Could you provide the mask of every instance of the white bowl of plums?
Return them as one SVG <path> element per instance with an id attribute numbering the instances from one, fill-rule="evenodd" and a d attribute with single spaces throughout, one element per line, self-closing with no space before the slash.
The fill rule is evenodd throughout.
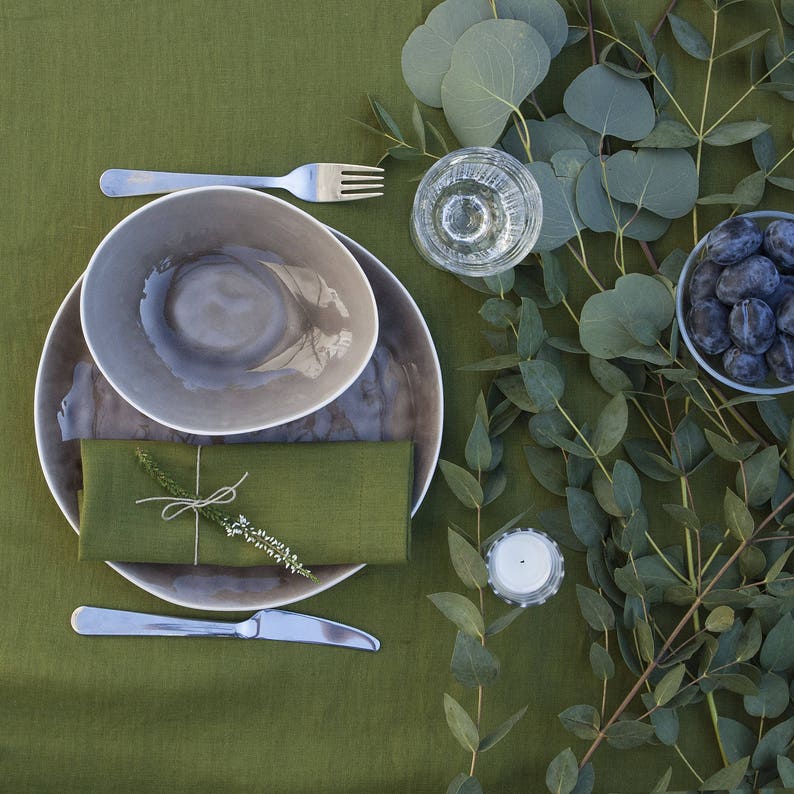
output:
<path id="1" fill-rule="evenodd" d="M 739 391 L 754 394 L 773 395 L 794 391 L 794 215 L 785 212 L 757 211 L 731 217 L 714 228 L 694 247 L 682 270 L 676 296 L 676 310 L 681 337 L 694 358 L 713 378 Z"/>

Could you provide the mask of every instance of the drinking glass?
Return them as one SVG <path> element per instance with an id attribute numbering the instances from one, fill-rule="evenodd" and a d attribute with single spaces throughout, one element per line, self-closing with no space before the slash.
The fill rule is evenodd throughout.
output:
<path id="1" fill-rule="evenodd" d="M 526 257 L 539 237 L 542 220 L 542 199 L 537 183 L 523 164 L 504 151 L 486 147 L 469 147 L 449 153 L 430 168 L 419 184 L 414 201 L 410 225 L 413 242 L 421 255 L 432 265 L 459 275 L 483 277 L 496 274 L 512 268 Z"/>

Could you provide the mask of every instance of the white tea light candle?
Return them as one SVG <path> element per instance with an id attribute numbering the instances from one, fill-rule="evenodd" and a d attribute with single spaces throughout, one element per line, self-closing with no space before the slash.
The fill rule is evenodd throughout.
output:
<path id="1" fill-rule="evenodd" d="M 524 606 L 543 603 L 558 591 L 564 575 L 564 560 L 558 545 L 544 533 L 533 529 L 516 529 L 505 533 L 490 546 L 486 557 L 489 573 L 489 583 L 496 595 L 509 603 Z"/>

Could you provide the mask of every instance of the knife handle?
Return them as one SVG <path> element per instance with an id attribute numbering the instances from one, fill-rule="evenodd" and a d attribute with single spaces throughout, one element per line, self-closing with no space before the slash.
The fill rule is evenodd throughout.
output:
<path id="1" fill-rule="evenodd" d="M 181 618 L 86 606 L 76 608 L 71 617 L 71 624 L 76 633 L 87 635 L 122 636 L 154 635 L 165 636 L 221 636 L 236 637 L 236 624 L 227 622 Z"/>

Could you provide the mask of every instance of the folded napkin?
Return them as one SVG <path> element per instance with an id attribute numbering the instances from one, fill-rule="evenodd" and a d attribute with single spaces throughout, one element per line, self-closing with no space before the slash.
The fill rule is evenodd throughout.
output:
<path id="1" fill-rule="evenodd" d="M 135 448 L 143 449 L 161 469 L 192 495 L 196 494 L 197 454 L 200 448 L 199 496 L 208 497 L 220 488 L 234 486 L 247 471 L 248 475 L 237 488 L 233 501 L 216 507 L 233 516 L 244 515 L 253 525 L 287 544 L 304 565 L 404 562 L 409 557 L 411 497 L 413 473 L 413 446 L 411 441 L 387 442 L 270 443 L 193 446 L 169 442 L 82 440 L 83 491 L 80 495 L 79 559 L 159 563 L 194 563 L 245 566 L 274 564 L 264 551 L 238 537 L 228 537 L 224 528 L 200 515 L 196 531 L 196 512 L 190 506 L 170 521 L 160 515 L 169 500 L 137 502 L 152 497 L 170 497 L 167 491 L 139 464 Z"/>

